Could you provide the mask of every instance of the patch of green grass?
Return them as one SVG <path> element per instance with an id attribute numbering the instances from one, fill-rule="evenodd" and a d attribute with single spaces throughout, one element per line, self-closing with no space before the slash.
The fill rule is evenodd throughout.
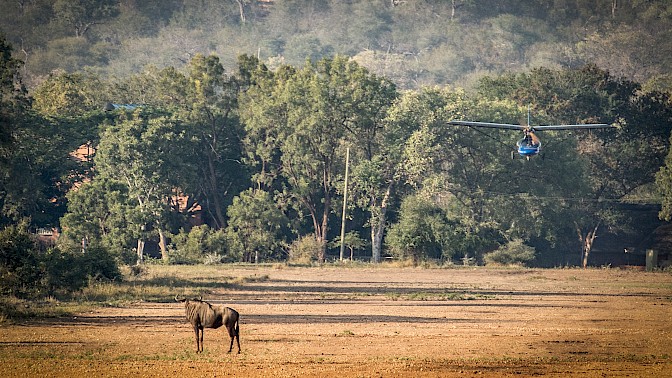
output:
<path id="1" fill-rule="evenodd" d="M 195 359 L 198 357 L 199 359 L 203 357 L 203 355 L 198 355 L 192 351 L 183 351 L 185 352 L 180 352 L 165 354 L 136 355 L 131 355 L 127 354 L 118 356 L 115 360 L 122 361 L 141 361 L 145 362 L 150 361 L 187 361 Z M 203 353 L 207 356 L 208 352 L 207 350 Z"/>
<path id="2" fill-rule="evenodd" d="M 387 293 L 386 296 L 393 301 L 405 300 L 414 301 L 459 301 L 466 300 L 487 299 L 491 299 L 495 297 L 479 294 L 472 294 L 456 292 L 427 292 L 419 291 L 421 292 L 399 293 Z"/>
<path id="3" fill-rule="evenodd" d="M 269 275 L 265 274 L 266 275 L 259 275 L 255 274 L 251 276 L 239 277 L 232 279 L 231 283 L 238 284 L 250 283 L 261 282 L 265 282 L 269 280 L 270 279 Z"/>
<path id="4" fill-rule="evenodd" d="M 81 295 L 91 301 L 105 303 L 109 305 L 118 305 L 139 300 L 153 302 L 172 302 L 176 294 L 185 297 L 196 297 L 211 293 L 217 289 L 243 285 L 247 283 L 264 282 L 270 279 L 268 275 L 258 275 L 231 277 L 233 276 L 222 275 L 221 269 L 209 266 L 171 266 L 151 265 L 146 267 L 145 271 L 138 275 L 125 275 L 124 281 L 93 284 L 83 290 Z"/>
<path id="5" fill-rule="evenodd" d="M 354 332 L 353 332 L 349 330 L 345 330 L 336 336 L 339 336 L 348 337 L 355 336 Z"/>

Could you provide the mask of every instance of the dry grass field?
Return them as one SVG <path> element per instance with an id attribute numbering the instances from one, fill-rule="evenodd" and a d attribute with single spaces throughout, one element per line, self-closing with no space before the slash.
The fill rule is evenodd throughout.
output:
<path id="1" fill-rule="evenodd" d="M 205 267 L 152 267 L 147 277 L 127 283 L 128 289 L 147 293 L 147 300 L 116 304 L 65 317 L 7 322 L 0 325 L 0 377 L 307 377 L 407 377 L 518 376 L 657 377 L 672 376 L 672 274 L 612 269 L 503 269 L 469 268 L 433 269 L 386 267 L 288 267 L 211 266 Z M 208 300 L 229 305 L 240 312 L 242 354 L 228 354 L 228 338 L 224 329 L 205 330 L 204 353 L 196 355 L 193 332 L 185 319 L 182 304 L 150 298 L 161 286 L 169 294 L 192 295 L 196 289 Z"/>

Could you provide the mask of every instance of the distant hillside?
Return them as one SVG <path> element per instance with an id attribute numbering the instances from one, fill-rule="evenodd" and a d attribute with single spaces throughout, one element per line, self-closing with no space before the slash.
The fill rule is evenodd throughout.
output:
<path id="1" fill-rule="evenodd" d="M 541 66 L 553 68 L 576 67 L 591 62 L 615 75 L 641 82 L 648 88 L 669 90 L 672 86 L 672 2 L 665 0 L 644 1 L 630 0 L 500 0 L 496 2 L 468 0 L 435 1 L 427 0 L 281 0 L 42 0 L 20 1 L 1 0 L 0 29 L 13 44 L 17 57 L 25 61 L 24 77 L 33 86 L 54 70 L 73 71 L 87 69 L 105 76 L 127 76 L 149 65 L 183 67 L 196 53 L 217 54 L 229 69 L 233 68 L 236 56 L 243 53 L 257 55 L 272 67 L 284 63 L 299 65 L 307 58 L 314 59 L 335 54 L 351 56 L 374 72 L 392 78 L 402 89 L 431 85 L 458 85 L 467 87 L 481 76 L 513 71 L 524 71 Z"/>

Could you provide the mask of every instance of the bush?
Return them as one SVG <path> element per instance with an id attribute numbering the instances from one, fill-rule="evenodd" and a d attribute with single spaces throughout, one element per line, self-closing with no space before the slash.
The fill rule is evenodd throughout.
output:
<path id="1" fill-rule="evenodd" d="M 33 297 L 42 293 L 52 294 L 58 292 L 70 292 L 79 290 L 88 284 L 91 279 L 97 280 L 101 279 L 114 280 L 122 278 L 115 259 L 104 248 L 94 245 L 90 246 L 84 254 L 78 247 L 68 248 L 50 248 L 45 252 L 41 252 L 36 242 L 24 227 L 18 226 L 10 226 L 0 231 L 0 289 L 2 293 L 20 297 Z"/>
<path id="2" fill-rule="evenodd" d="M 469 243 L 469 239 L 459 221 L 451 218 L 450 213 L 431 201 L 418 196 L 413 195 L 405 198 L 401 205 L 398 222 L 392 225 L 387 235 L 386 242 L 390 252 L 395 258 L 402 260 L 411 260 L 417 263 L 430 259 L 450 259 L 456 251 L 464 249 Z"/>
<path id="3" fill-rule="evenodd" d="M 214 230 L 206 225 L 193 227 L 189 233 L 183 230 L 172 238 L 174 244 L 174 248 L 170 248 L 168 254 L 170 264 L 193 264 L 205 262 L 212 263 L 237 261 L 239 256 L 233 256 L 227 253 L 227 247 L 226 236 L 223 230 Z"/>
<path id="4" fill-rule="evenodd" d="M 41 265 L 39 259 L 39 252 L 35 241 L 24 226 L 11 225 L 0 231 L 0 294 L 6 295 L 24 296 L 34 292 L 39 289 L 36 284 L 42 276 Z"/>
<path id="5" fill-rule="evenodd" d="M 58 249 L 54 248 L 47 251 L 44 256 L 45 268 L 45 273 L 43 276 L 43 285 L 47 290 L 50 295 L 58 291 L 75 291 L 80 289 L 86 285 L 88 277 L 85 268 L 77 263 L 77 256 L 70 252 L 63 252 Z"/>
<path id="6" fill-rule="evenodd" d="M 487 265 L 526 265 L 535 258 L 535 248 L 524 244 L 523 239 L 514 239 L 496 250 L 484 255 L 484 260 Z"/>
<path id="7" fill-rule="evenodd" d="M 87 251 L 81 257 L 81 262 L 83 266 L 85 266 L 87 273 L 91 278 L 98 280 L 102 279 L 105 280 L 119 280 L 123 278 L 116 260 L 107 250 L 101 246 L 90 246 Z"/>
<path id="8" fill-rule="evenodd" d="M 296 240 L 290 245 L 289 252 L 289 262 L 296 264 L 310 264 L 318 259 L 319 253 L 323 245 L 316 239 L 314 235 L 310 234 L 309 235 L 305 235 Z"/>
<path id="9" fill-rule="evenodd" d="M 45 270 L 43 277 L 43 285 L 50 294 L 60 291 L 70 292 L 79 290 L 86 286 L 90 280 L 119 280 L 122 276 L 115 260 L 107 250 L 100 246 L 90 245 L 83 254 L 80 249 L 74 250 L 61 250 L 57 248 L 52 248 L 45 253 L 43 258 Z"/>

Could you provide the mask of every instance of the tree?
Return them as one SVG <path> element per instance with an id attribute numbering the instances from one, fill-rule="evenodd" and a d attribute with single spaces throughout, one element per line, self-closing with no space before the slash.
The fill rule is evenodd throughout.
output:
<path id="1" fill-rule="evenodd" d="M 237 112 L 238 103 L 237 94 L 237 83 L 235 79 L 227 77 L 218 57 L 197 55 L 191 62 L 184 116 L 189 125 L 188 131 L 198 142 L 197 148 L 193 151 L 193 158 L 199 171 L 197 187 L 190 188 L 196 195 L 196 199 L 203 207 L 209 215 L 215 229 L 223 229 L 226 225 L 226 208 L 233 198 L 248 182 L 248 177 L 240 160 L 242 153 L 242 127 L 239 122 Z"/>
<path id="2" fill-rule="evenodd" d="M 281 257 L 280 250 L 283 246 L 283 232 L 290 222 L 269 193 L 258 189 L 248 189 L 237 196 L 227 210 L 229 221 L 226 232 L 230 248 L 234 254 L 242 256 L 243 261 L 256 263 L 261 261 Z"/>
<path id="3" fill-rule="evenodd" d="M 92 26 L 101 23 L 118 12 L 117 0 L 100 0 L 96 1 L 78 0 L 56 0 L 53 6 L 56 19 L 74 29 L 74 37 L 81 38 L 85 36 Z"/>
<path id="4" fill-rule="evenodd" d="M 465 236 L 458 221 L 449 219 L 448 214 L 430 200 L 421 196 L 411 195 L 404 198 L 402 202 L 398 221 L 390 229 L 387 242 L 391 252 L 395 257 L 402 259 L 412 259 L 414 263 L 429 259 L 450 259 L 456 251 L 455 247 Z"/>
<path id="5" fill-rule="evenodd" d="M 215 229 L 223 229 L 226 225 L 226 209 L 233 197 L 248 184 L 248 176 L 241 160 L 243 131 L 238 116 L 238 97 L 239 79 L 226 73 L 217 55 L 205 56 L 198 54 L 190 61 L 188 76 L 171 67 L 160 70 L 154 67 L 150 67 L 140 74 L 116 84 L 112 95 L 124 103 L 144 104 L 168 110 L 185 123 L 186 138 L 194 142 L 184 145 L 184 153 L 189 155 L 188 160 L 193 162 L 195 170 L 189 179 L 182 180 L 185 186 L 181 188 L 189 197 L 189 201 L 200 204 L 203 210 L 204 220 Z"/>
<path id="6" fill-rule="evenodd" d="M 665 163 L 656 174 L 655 183 L 658 191 L 662 197 L 662 206 L 658 216 L 662 219 L 669 222 L 672 218 L 672 149 L 666 156 Z"/>
<path id="7" fill-rule="evenodd" d="M 389 110 L 397 96 L 396 88 L 389 80 L 376 76 L 357 64 L 353 64 L 348 68 L 352 83 L 344 96 L 353 106 L 349 119 L 346 124 L 347 132 L 345 136 L 352 147 L 354 165 L 353 170 L 353 190 L 359 206 L 369 214 L 368 224 L 371 229 L 370 239 L 372 250 L 372 262 L 380 262 L 383 236 L 387 220 L 387 211 L 393 199 L 394 190 L 399 180 L 398 165 L 401 158 L 399 147 L 408 137 L 410 131 L 402 125 L 389 122 L 386 118 Z"/>
<path id="8" fill-rule="evenodd" d="M 137 248 L 138 262 L 142 261 L 145 240 L 153 230 L 158 234 L 162 257 L 167 260 L 167 244 L 165 231 L 172 202 L 180 192 L 179 189 L 185 185 L 183 181 L 193 169 L 184 155 L 184 150 L 190 150 L 186 132 L 183 124 L 169 115 L 154 112 L 150 109 L 141 108 L 132 113 L 122 114 L 117 122 L 104 130 L 95 159 L 99 177 L 121 181 L 127 188 L 127 194 L 133 209 L 129 218 L 131 225 L 139 235 Z"/>
<path id="9" fill-rule="evenodd" d="M 102 110 L 103 105 L 107 100 L 102 97 L 107 93 L 104 88 L 104 84 L 98 76 L 88 73 L 77 73 L 69 74 L 61 71 L 60 73 L 52 74 L 39 86 L 32 92 L 33 102 L 33 109 L 44 115 L 60 118 L 67 116 L 71 117 L 80 115 L 84 113 L 96 110 Z"/>
<path id="10" fill-rule="evenodd" d="M 347 82 L 346 74 L 343 69 L 346 65 L 344 57 L 333 60 L 323 59 L 314 66 L 309 64 L 292 77 L 284 86 L 283 97 L 287 104 L 287 128 L 281 131 L 282 174 L 290 185 L 288 194 L 297 201 L 301 208 L 307 211 L 312 221 L 315 238 L 322 246 L 317 256 L 320 262 L 325 261 L 329 215 L 332 210 L 332 201 L 335 190 L 334 184 L 339 160 L 339 143 L 344 134 L 349 110 L 352 105 L 347 99 L 340 96 Z"/>
<path id="11" fill-rule="evenodd" d="M 170 264 L 176 264 L 195 263 L 199 262 L 212 263 L 239 261 L 239 256 L 234 253 L 227 253 L 227 242 L 224 230 L 215 230 L 204 224 L 205 225 L 196 226 L 187 231 L 182 229 L 179 234 L 173 236 L 171 239 L 176 248 L 170 251 Z"/>
<path id="12" fill-rule="evenodd" d="M 357 205 L 369 213 L 368 225 L 370 228 L 370 234 L 371 250 L 372 256 L 371 261 L 377 263 L 381 261 L 383 238 L 387 224 L 388 212 L 392 204 L 394 192 L 393 191 L 398 182 L 399 175 L 394 170 L 394 160 L 385 160 L 382 155 L 378 155 L 368 160 L 364 159 L 353 167 L 353 194 L 357 200 Z"/>
<path id="13" fill-rule="evenodd" d="M 29 104 L 26 89 L 22 82 L 19 70 L 22 62 L 14 58 L 12 55 L 13 48 L 4 37 L 0 37 L 0 99 L 2 106 L 0 109 L 0 148 L 5 149 L 10 144 L 12 133 L 12 124 L 18 123 L 16 119 L 26 110 Z"/>
<path id="14" fill-rule="evenodd" d="M 21 173 L 13 169 L 13 158 L 18 152 L 18 133 L 20 129 L 26 127 L 27 119 L 26 114 L 29 104 L 26 90 L 21 81 L 19 70 L 21 62 L 12 57 L 12 47 L 4 38 L 0 38 L 0 173 L 3 177 L 0 181 L 0 204 L 2 208 L 1 217 L 18 215 L 11 208 L 20 204 L 11 197 L 18 199 L 20 189 L 9 184 L 16 181 L 15 175 Z M 5 224 L 4 220 L 0 224 Z"/>
<path id="15" fill-rule="evenodd" d="M 511 202 L 519 201 L 514 196 L 518 188 L 517 179 L 524 171 L 523 162 L 509 159 L 516 136 L 499 130 L 484 131 L 448 126 L 449 120 L 460 119 L 489 120 L 493 122 L 514 122 L 524 111 L 510 101 L 492 101 L 475 96 L 469 99 L 462 91 L 428 89 L 410 95 L 394 115 L 397 122 L 413 125 L 413 132 L 403 146 L 400 172 L 408 188 L 433 200 L 459 228 L 464 237 L 456 240 L 451 249 L 456 252 L 477 255 L 488 246 L 495 245 L 502 240 L 512 222 L 509 214 L 503 214 L 497 210 Z"/>
<path id="16" fill-rule="evenodd" d="M 332 241 L 331 246 L 334 248 L 340 248 L 341 244 L 349 250 L 350 254 L 350 261 L 354 260 L 353 259 L 354 251 L 364 248 L 368 244 L 365 239 L 362 239 L 357 231 L 348 231 L 344 236 L 344 237 L 342 242 L 340 235 Z"/>
<path id="17" fill-rule="evenodd" d="M 36 296 L 42 294 L 52 295 L 57 291 L 63 290 L 72 292 L 80 289 L 92 279 L 118 279 L 120 275 L 116 262 L 104 249 L 94 247 L 85 254 L 78 250 L 74 252 L 70 250 L 62 250 L 57 247 L 44 249 L 29 232 L 25 220 L 16 225 L 7 226 L 0 230 L 0 291 L 5 295 L 24 297 Z"/>
<path id="18" fill-rule="evenodd" d="M 280 170 L 281 165 L 280 138 L 283 126 L 286 122 L 287 105 L 281 95 L 284 83 L 294 75 L 296 70 L 289 66 L 282 66 L 274 74 L 256 58 L 242 55 L 239 59 L 239 76 L 241 80 L 240 113 L 244 126 L 244 138 L 243 142 L 245 154 L 244 161 L 253 170 L 252 179 L 256 188 L 271 191 L 274 184 L 277 190 L 282 190 Z"/>
<path id="19" fill-rule="evenodd" d="M 0 202 L 1 223 L 14 222 L 28 216 L 34 225 L 45 227 L 57 227 L 58 219 L 65 211 L 64 198 L 72 184 L 71 178 L 79 174 L 79 167 L 69 155 L 74 149 L 72 144 L 78 142 L 76 122 L 63 122 L 57 119 L 44 117 L 32 111 L 30 107 L 31 103 L 19 73 L 19 62 L 11 57 L 11 46 L 0 40 Z"/>
<path id="20" fill-rule="evenodd" d="M 128 188 L 123 182 L 101 176 L 103 177 L 96 177 L 91 181 L 82 183 L 79 187 L 67 194 L 68 203 L 67 205 L 68 211 L 61 219 L 60 223 L 63 230 L 63 236 L 77 243 L 82 243 L 82 248 L 86 249 L 87 245 L 95 244 L 100 245 L 126 262 L 131 262 L 130 245 L 139 235 L 134 226 L 132 216 L 129 212 L 134 206 L 128 194 Z"/>
<path id="21" fill-rule="evenodd" d="M 413 151 L 414 148 L 428 146 L 415 138 L 420 137 L 419 131 L 425 123 L 422 118 L 427 117 L 428 122 L 441 122 L 436 113 L 441 111 L 445 104 L 435 97 L 436 91 L 429 89 L 419 93 L 408 92 L 392 104 L 391 108 L 384 107 L 387 113 L 383 122 L 370 122 L 368 128 L 362 128 L 362 133 L 355 135 L 363 155 L 353 169 L 354 192 L 361 207 L 370 213 L 369 225 L 371 229 L 372 261 L 379 262 L 381 257 L 383 236 L 387 221 L 387 212 L 393 203 L 395 192 L 401 192 L 402 187 L 414 179 L 414 169 L 426 169 L 432 158 L 436 157 L 433 151 Z M 390 95 L 386 101 L 393 100 Z"/>
<path id="22" fill-rule="evenodd" d="M 155 66 L 148 66 L 141 73 L 129 76 L 123 80 L 114 81 L 110 83 L 110 91 L 108 101 L 124 104 L 143 104 L 165 109 L 186 108 L 187 104 L 187 92 L 189 88 L 189 82 L 187 77 L 181 72 L 173 67 L 167 67 L 163 69 L 159 69 Z"/>
<path id="23" fill-rule="evenodd" d="M 37 289 L 36 285 L 41 277 L 42 273 L 40 269 L 39 259 L 37 246 L 35 240 L 29 233 L 25 221 L 17 225 L 9 225 L 0 229 L 0 291 L 4 295 L 23 295 Z"/>
<path id="24" fill-rule="evenodd" d="M 347 131 L 364 126 L 364 122 L 371 122 L 370 115 L 361 112 L 359 107 L 368 105 L 359 103 L 357 95 L 364 96 L 367 92 L 361 90 L 362 84 L 358 65 L 344 57 L 336 57 L 332 59 L 324 59 L 314 64 L 309 63 L 302 69 L 293 74 L 290 70 L 281 70 L 275 77 L 274 86 L 263 80 L 258 84 L 267 90 L 249 90 L 244 99 L 244 107 L 249 106 L 243 116 L 248 131 L 247 150 L 256 161 L 278 161 L 277 171 L 286 185 L 284 195 L 292 200 L 298 210 L 307 212 L 311 220 L 316 241 L 322 246 L 318 254 L 319 262 L 325 259 L 329 219 L 332 210 L 332 202 L 336 192 L 337 172 L 342 172 L 344 157 L 341 147 Z M 258 143 L 266 147 L 260 149 Z M 266 177 L 272 172 L 265 172 Z"/>
<path id="25" fill-rule="evenodd" d="M 486 264 L 503 265 L 525 265 L 531 262 L 534 258 L 535 252 L 534 248 L 524 244 L 523 239 L 514 239 L 499 248 L 495 251 L 485 254 L 484 257 Z"/>

